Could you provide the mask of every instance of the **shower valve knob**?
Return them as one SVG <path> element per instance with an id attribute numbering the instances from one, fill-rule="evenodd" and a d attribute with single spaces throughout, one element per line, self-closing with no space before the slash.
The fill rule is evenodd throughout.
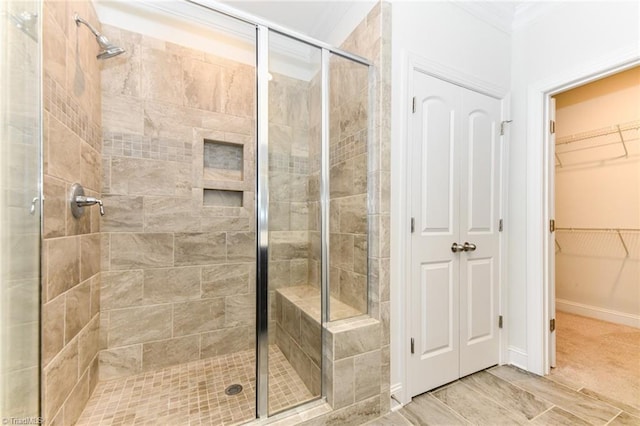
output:
<path id="1" fill-rule="evenodd" d="M 96 204 L 99 205 L 99 210 L 102 217 L 105 213 L 103 202 L 95 197 L 85 196 L 84 191 L 81 185 L 76 183 L 77 184 L 72 185 L 71 191 L 70 202 L 72 215 L 76 218 L 78 218 L 82 216 L 84 212 L 84 207 L 91 206 Z"/>

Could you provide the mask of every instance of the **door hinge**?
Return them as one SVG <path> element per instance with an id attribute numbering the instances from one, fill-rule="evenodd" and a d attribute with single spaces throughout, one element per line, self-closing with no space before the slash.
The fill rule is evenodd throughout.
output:
<path id="1" fill-rule="evenodd" d="M 501 314 L 498 319 L 498 326 L 501 330 L 503 327 L 503 317 Z"/>
<path id="2" fill-rule="evenodd" d="M 553 219 L 551 219 L 549 225 L 550 233 L 556 232 L 555 231 L 555 220 Z"/>
<path id="3" fill-rule="evenodd" d="M 415 352 L 415 343 L 414 338 L 411 338 L 410 340 L 410 344 L 411 354 L 414 354 Z"/>
<path id="4" fill-rule="evenodd" d="M 500 127 L 500 135 L 503 136 L 505 131 L 505 125 L 512 122 L 514 120 L 505 120 L 507 121 L 502 121 Z"/>
<path id="5" fill-rule="evenodd" d="M 554 332 L 556 328 L 555 319 L 551 319 L 550 322 L 550 332 Z"/>
<path id="6" fill-rule="evenodd" d="M 550 120 L 550 132 L 551 134 L 555 134 L 555 124 L 556 124 L 554 120 Z"/>
<path id="7" fill-rule="evenodd" d="M 415 113 L 416 111 L 416 99 L 415 95 L 412 99 L 412 112 Z"/>
<path id="8" fill-rule="evenodd" d="M 415 231 L 415 218 L 412 217 L 410 223 L 411 233 L 414 233 Z"/>
<path id="9" fill-rule="evenodd" d="M 503 223 L 503 219 L 500 219 L 499 222 L 499 229 L 498 227 L 499 232 L 502 232 L 504 228 L 503 225 L 504 225 Z"/>

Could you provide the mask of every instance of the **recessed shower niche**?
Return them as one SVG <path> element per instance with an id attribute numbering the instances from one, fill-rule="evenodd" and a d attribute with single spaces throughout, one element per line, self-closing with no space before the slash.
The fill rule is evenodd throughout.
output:
<path id="1" fill-rule="evenodd" d="M 230 189 L 229 186 L 234 187 L 228 183 L 234 182 L 242 186 L 244 179 L 244 145 L 237 143 L 231 143 L 220 141 L 204 139 L 203 144 L 203 181 L 205 188 L 203 188 L 203 206 L 243 207 L 243 191 Z"/>

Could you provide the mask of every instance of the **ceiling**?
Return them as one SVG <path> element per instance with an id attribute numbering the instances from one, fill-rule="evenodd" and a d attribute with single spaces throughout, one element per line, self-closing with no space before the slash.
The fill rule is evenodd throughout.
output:
<path id="1" fill-rule="evenodd" d="M 221 0 L 222 3 L 283 27 L 333 45 L 340 45 L 352 31 L 363 19 L 378 1 L 372 0 L 326 0 L 322 1 L 314 0 L 254 0 L 250 1 L 240 0 Z"/>

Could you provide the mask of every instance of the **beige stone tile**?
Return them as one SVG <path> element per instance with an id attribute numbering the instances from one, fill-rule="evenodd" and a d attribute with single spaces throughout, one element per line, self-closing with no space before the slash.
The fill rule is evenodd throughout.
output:
<path id="1" fill-rule="evenodd" d="M 81 164 L 80 149 L 80 139 L 69 129 L 62 123 L 55 118 L 51 116 L 49 120 L 49 127 L 48 131 L 49 137 L 49 146 L 48 171 L 49 175 L 69 182 L 73 182 L 80 178 L 80 173 L 77 166 Z"/>
<path id="2" fill-rule="evenodd" d="M 43 64 L 43 69 L 56 81 L 64 85 L 66 81 L 66 51 L 64 30 L 56 20 L 57 17 L 56 2 L 46 2 L 47 6 L 43 9 L 44 15 L 42 32 L 47 36 L 42 38 Z"/>
<path id="3" fill-rule="evenodd" d="M 458 414 L 430 394 L 426 393 L 413 398 L 411 402 L 400 409 L 399 413 L 410 422 L 408 424 L 428 424 L 465 425 L 470 424 Z"/>
<path id="4" fill-rule="evenodd" d="M 109 380 L 121 377 L 125 377 L 137 374 L 142 371 L 142 343 L 137 345 L 127 346 L 103 350 L 99 353 L 99 370 L 100 380 Z"/>
<path id="5" fill-rule="evenodd" d="M 154 101 L 146 101 L 144 105 L 144 135 L 156 138 L 167 138 L 189 142 L 193 141 L 193 133 L 194 128 L 202 127 L 203 114 L 207 112 L 177 105 Z"/>
<path id="6" fill-rule="evenodd" d="M 200 334 L 200 339 L 201 349 L 200 358 L 206 358 L 220 355 L 229 354 L 249 349 L 253 347 L 255 340 L 255 331 L 249 327 L 244 326 L 240 327 L 233 327 Z"/>
<path id="7" fill-rule="evenodd" d="M 64 342 L 64 337 L 65 295 L 60 295 L 42 306 L 42 360 L 42 365 L 47 366 L 56 354 L 63 348 Z"/>
<path id="8" fill-rule="evenodd" d="M 74 340 L 59 353 L 50 364 L 45 367 L 43 373 L 44 403 L 43 417 L 52 418 L 61 406 L 66 398 L 72 390 L 76 383 L 78 378 L 78 353 L 77 340 Z"/>
<path id="9" fill-rule="evenodd" d="M 80 261 L 79 242 L 78 238 L 72 237 L 65 237 L 46 241 L 45 244 L 47 252 L 47 296 L 49 300 L 54 298 L 63 292 L 71 288 L 79 282 L 80 274 Z"/>
<path id="10" fill-rule="evenodd" d="M 255 295 L 251 294 L 245 295 L 230 296 L 225 298 L 225 327 L 230 327 L 246 325 L 251 326 L 255 326 L 255 312 L 256 300 Z"/>
<path id="11" fill-rule="evenodd" d="M 108 346 L 110 348 L 163 339 L 170 338 L 172 334 L 172 310 L 171 305 L 155 305 L 114 310 L 109 313 Z"/>
<path id="12" fill-rule="evenodd" d="M 167 167 L 165 162 L 154 160 L 141 159 L 126 157 L 112 157 L 111 164 L 111 179 L 110 190 L 112 194 L 129 195 L 156 195 L 171 196 L 176 193 L 178 174 L 178 169 L 175 167 Z"/>
<path id="13" fill-rule="evenodd" d="M 84 142 L 80 144 L 80 181 L 85 189 L 86 190 L 101 191 L 101 169 L 102 165 L 100 153 L 86 143 Z"/>
<path id="14" fill-rule="evenodd" d="M 99 352 L 93 359 L 88 369 L 89 377 L 89 391 L 90 395 L 93 393 L 96 387 L 99 382 Z"/>
<path id="15" fill-rule="evenodd" d="M 246 263 L 240 263 L 238 264 L 226 264 L 206 266 L 202 268 L 202 297 L 205 298 L 228 296 L 248 293 L 250 286 L 255 285 L 255 280 L 254 265 Z"/>
<path id="16" fill-rule="evenodd" d="M 141 94 L 143 98 L 150 100 L 163 101 L 182 106 L 183 98 L 182 61 L 179 56 L 166 51 L 143 46 L 141 50 Z"/>
<path id="17" fill-rule="evenodd" d="M 440 389 L 432 393 L 432 395 L 458 413 L 467 420 L 474 424 L 498 424 L 511 425 L 524 424 L 528 421 L 525 417 L 509 411 L 497 403 L 492 401 L 463 384 L 459 382 L 455 383 Z"/>
<path id="18" fill-rule="evenodd" d="M 340 293 L 339 300 L 348 305 L 353 307 L 361 313 L 367 313 L 367 280 L 366 276 L 343 270 L 340 273 Z"/>
<path id="19" fill-rule="evenodd" d="M 101 281 L 102 283 L 100 295 L 101 297 L 101 311 L 105 311 L 135 306 L 142 304 L 143 296 L 143 279 L 144 275 L 142 270 L 133 270 L 131 271 L 117 271 L 103 272 Z"/>
<path id="20" fill-rule="evenodd" d="M 308 246 L 309 248 L 308 233 L 305 231 L 287 231 L 283 232 L 270 232 L 270 260 L 277 260 L 306 259 L 308 256 Z"/>
<path id="21" fill-rule="evenodd" d="M 209 63 L 199 59 L 183 58 L 184 106 L 212 111 L 222 112 L 222 99 L 223 91 L 222 82 L 223 70 L 220 66 Z"/>
<path id="22" fill-rule="evenodd" d="M 462 379 L 461 382 L 478 392 L 492 399 L 512 411 L 520 413 L 530 420 L 550 408 L 552 404 L 539 399 L 534 395 L 515 386 L 487 372 L 482 371 Z"/>
<path id="23" fill-rule="evenodd" d="M 90 293 L 91 289 L 89 281 L 85 281 L 67 292 L 65 296 L 66 297 L 65 308 L 65 344 L 72 340 L 89 322 L 91 318 L 90 315 L 91 308 L 90 303 Z"/>
<path id="24" fill-rule="evenodd" d="M 227 257 L 229 262 L 248 262 L 255 259 L 255 246 L 256 242 L 255 233 L 251 232 L 227 232 Z"/>
<path id="25" fill-rule="evenodd" d="M 84 235 L 80 237 L 80 280 L 83 281 L 93 276 L 100 271 L 100 234 L 94 234 Z"/>
<path id="26" fill-rule="evenodd" d="M 255 219 L 252 217 L 206 217 L 207 216 L 201 218 L 201 227 L 204 232 L 212 232 L 224 230 L 225 231 L 254 231 L 255 227 Z"/>
<path id="27" fill-rule="evenodd" d="M 380 416 L 380 396 L 376 396 L 353 405 L 333 412 L 327 416 L 326 425 L 361 425 Z"/>
<path id="28" fill-rule="evenodd" d="M 78 339 L 79 372 L 83 372 L 88 368 L 98 353 L 99 349 L 99 335 L 100 331 L 99 329 L 100 323 L 99 316 L 95 316 L 89 323 L 80 333 Z"/>
<path id="29" fill-rule="evenodd" d="M 359 274 L 366 275 L 368 266 L 368 252 L 367 235 L 354 235 L 354 246 L 353 267 L 353 271 Z"/>
<path id="30" fill-rule="evenodd" d="M 201 229 L 200 222 L 200 218 L 195 215 L 191 201 L 191 197 L 187 198 L 169 197 L 145 197 L 144 204 L 144 228 L 146 232 L 197 232 Z"/>
<path id="31" fill-rule="evenodd" d="M 340 200 L 340 215 L 339 224 L 341 232 L 361 234 L 367 234 L 367 200 L 366 195 L 359 195 L 357 196 L 348 197 Z"/>
<path id="32" fill-rule="evenodd" d="M 177 303 L 173 304 L 173 336 L 183 336 L 210 331 L 223 328 L 225 324 L 225 300 L 222 298 L 210 299 Z"/>
<path id="33" fill-rule="evenodd" d="M 65 421 L 71 422 L 68 424 L 75 424 L 89 398 L 89 383 L 88 372 L 85 372 L 80 378 L 68 397 L 64 404 Z"/>
<path id="34" fill-rule="evenodd" d="M 135 134 L 140 135 L 144 134 L 145 118 L 144 114 L 143 101 L 139 98 L 128 96 L 111 94 L 107 92 L 102 92 L 102 124 L 104 129 L 109 131 Z"/>
<path id="35" fill-rule="evenodd" d="M 355 385 L 355 401 L 361 401 L 380 393 L 381 375 L 381 352 L 378 350 L 355 356 L 354 361 L 355 371 L 354 375 Z"/>
<path id="36" fill-rule="evenodd" d="M 198 265 L 217 263 L 225 263 L 227 255 L 226 244 L 226 234 L 222 232 L 215 232 L 211 233 L 175 233 L 175 266 Z"/>
<path id="37" fill-rule="evenodd" d="M 45 198 L 43 216 L 43 238 L 50 238 L 65 236 L 66 230 L 66 214 L 68 209 L 68 205 L 66 187 L 64 182 L 46 175 L 44 177 L 44 196 Z"/>
<path id="38" fill-rule="evenodd" d="M 194 335 L 178 338 L 146 343 L 143 344 L 143 356 L 142 361 L 143 371 L 148 371 L 172 365 L 198 360 L 200 355 L 200 351 L 199 336 Z"/>
<path id="39" fill-rule="evenodd" d="M 144 230 L 143 213 L 143 196 L 109 195 L 106 194 L 102 196 L 106 215 L 101 218 L 101 229 L 105 232 L 140 232 Z"/>
<path id="40" fill-rule="evenodd" d="M 301 348 L 310 359 L 318 366 L 320 366 L 321 360 L 321 348 L 322 344 L 320 323 L 310 317 L 310 316 L 302 312 L 300 319 L 300 337 L 299 344 Z"/>
<path id="41" fill-rule="evenodd" d="M 375 350 L 380 347 L 380 324 L 377 321 L 373 322 L 367 322 L 360 326 L 340 332 L 334 333 L 334 343 L 335 359 L 339 360 L 348 357 Z"/>
<path id="42" fill-rule="evenodd" d="M 618 426 L 631 426 L 640 424 L 640 418 L 633 416 L 626 412 L 622 412 L 609 423 L 609 425 Z"/>
<path id="43" fill-rule="evenodd" d="M 172 234 L 162 233 L 115 233 L 111 235 L 110 252 L 110 263 L 113 270 L 121 269 L 165 267 L 172 266 L 174 257 L 174 238 Z M 177 249 L 176 250 L 176 264 L 179 258 Z"/>
<path id="44" fill-rule="evenodd" d="M 545 412 L 541 415 L 533 420 L 530 424 L 535 425 L 544 426 L 548 425 L 585 426 L 591 424 L 572 414 L 560 408 L 554 406 L 550 410 Z"/>
<path id="45" fill-rule="evenodd" d="M 570 412 L 589 422 L 595 423 L 602 422 L 606 423 L 618 414 L 620 410 L 609 405 L 609 404 L 596 400 L 562 385 L 536 375 L 511 367 L 502 366 L 497 368 L 491 369 L 490 373 L 502 378 L 535 395 L 539 398 L 551 402 L 560 408 Z"/>
<path id="46" fill-rule="evenodd" d="M 365 424 L 368 426 L 409 426 L 413 424 L 406 419 L 403 415 L 398 412 L 391 412 L 391 413 Z"/>
<path id="47" fill-rule="evenodd" d="M 101 294 L 100 292 L 102 284 L 101 283 L 101 274 L 97 274 L 90 279 L 91 294 L 90 295 L 90 314 L 92 318 L 100 312 L 100 300 Z"/>
<path id="48" fill-rule="evenodd" d="M 144 271 L 144 283 L 143 298 L 146 303 L 172 303 L 193 299 L 199 299 L 201 296 L 201 271 L 199 267 L 182 267 L 176 268 L 148 269 Z"/>
<path id="49" fill-rule="evenodd" d="M 227 114 L 245 117 L 253 117 L 255 114 L 255 70 L 251 67 L 242 65 L 232 68 L 226 68 L 223 70 L 222 81 L 223 112 Z"/>

